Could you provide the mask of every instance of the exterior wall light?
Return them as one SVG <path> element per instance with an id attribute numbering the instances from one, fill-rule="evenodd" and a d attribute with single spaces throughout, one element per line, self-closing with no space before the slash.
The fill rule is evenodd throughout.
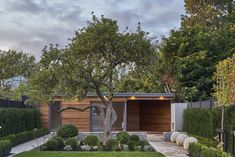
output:
<path id="1" fill-rule="evenodd" d="M 135 96 L 130 96 L 132 97 L 129 99 L 134 100 L 137 98 Z"/>
<path id="2" fill-rule="evenodd" d="M 162 96 L 161 95 L 159 99 L 161 100 L 163 100 L 166 99 Z"/>

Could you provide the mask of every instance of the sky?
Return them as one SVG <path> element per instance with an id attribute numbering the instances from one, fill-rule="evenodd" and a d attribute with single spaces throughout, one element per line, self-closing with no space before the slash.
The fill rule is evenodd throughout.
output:
<path id="1" fill-rule="evenodd" d="M 177 29 L 180 25 L 180 18 L 183 13 L 184 15 L 184 0 L 0 0 L 0 49 L 3 50 L 13 49 L 19 51 L 23 51 L 35 55 L 38 60 L 42 53 L 43 47 L 51 43 L 60 45 L 60 47 L 64 47 L 69 42 L 68 39 L 74 37 L 74 31 L 87 25 L 87 21 L 91 20 L 91 13 L 94 12 L 96 16 L 100 17 L 101 15 L 118 21 L 120 31 L 123 30 L 127 25 L 130 31 L 134 32 L 139 21 L 141 23 L 143 30 L 149 32 L 151 36 L 155 36 L 159 39 L 164 35 L 166 37 L 171 29 Z"/>

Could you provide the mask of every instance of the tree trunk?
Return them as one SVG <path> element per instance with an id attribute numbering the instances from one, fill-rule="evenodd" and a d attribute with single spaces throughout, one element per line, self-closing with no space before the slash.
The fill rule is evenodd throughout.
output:
<path id="1" fill-rule="evenodd" d="M 110 133 L 111 129 L 111 122 L 112 108 L 113 104 L 112 101 L 112 97 L 109 101 L 108 106 L 107 104 L 105 116 L 104 123 L 103 134 L 104 132 L 103 137 L 103 144 L 105 145 L 109 138 Z"/>
<path id="2" fill-rule="evenodd" d="M 223 104 L 222 108 L 221 113 L 222 111 L 221 116 L 221 130 L 222 130 L 221 134 L 220 141 L 222 145 L 222 151 L 224 149 L 223 145 L 224 147 L 224 131 L 223 133 L 224 129 L 224 117 L 225 107 Z"/>

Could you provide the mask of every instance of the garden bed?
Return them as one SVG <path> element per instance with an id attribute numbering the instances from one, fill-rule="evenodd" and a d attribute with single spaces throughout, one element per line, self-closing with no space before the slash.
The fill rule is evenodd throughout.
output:
<path id="1" fill-rule="evenodd" d="M 35 151 L 31 151 L 29 152 L 25 152 L 17 155 L 14 157 L 111 157 L 109 156 L 116 157 L 163 157 L 165 156 L 160 153 L 156 152 L 57 152 Z"/>
<path id="2" fill-rule="evenodd" d="M 110 137 L 106 142 L 104 145 L 102 139 L 99 135 L 95 134 L 88 133 L 87 135 L 83 134 L 82 136 L 79 136 L 78 127 L 77 129 L 74 125 L 68 124 L 57 130 L 57 132 L 56 136 L 48 140 L 44 145 L 40 146 L 39 150 L 44 151 L 84 151 L 88 152 L 95 151 L 120 151 L 125 152 L 130 151 L 147 152 L 151 152 L 155 151 L 151 145 L 142 136 L 135 134 L 130 134 L 126 132 L 121 132 L 113 134 Z"/>

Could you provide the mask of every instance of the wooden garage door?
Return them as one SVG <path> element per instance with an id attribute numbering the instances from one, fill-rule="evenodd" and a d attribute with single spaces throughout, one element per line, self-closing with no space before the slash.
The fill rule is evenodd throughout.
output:
<path id="1" fill-rule="evenodd" d="M 145 101 L 140 101 L 140 130 L 143 130 L 157 132 L 169 131 L 170 130 L 170 126 L 171 116 L 170 118 L 171 112 L 170 101 L 162 100 L 147 100 Z"/>

